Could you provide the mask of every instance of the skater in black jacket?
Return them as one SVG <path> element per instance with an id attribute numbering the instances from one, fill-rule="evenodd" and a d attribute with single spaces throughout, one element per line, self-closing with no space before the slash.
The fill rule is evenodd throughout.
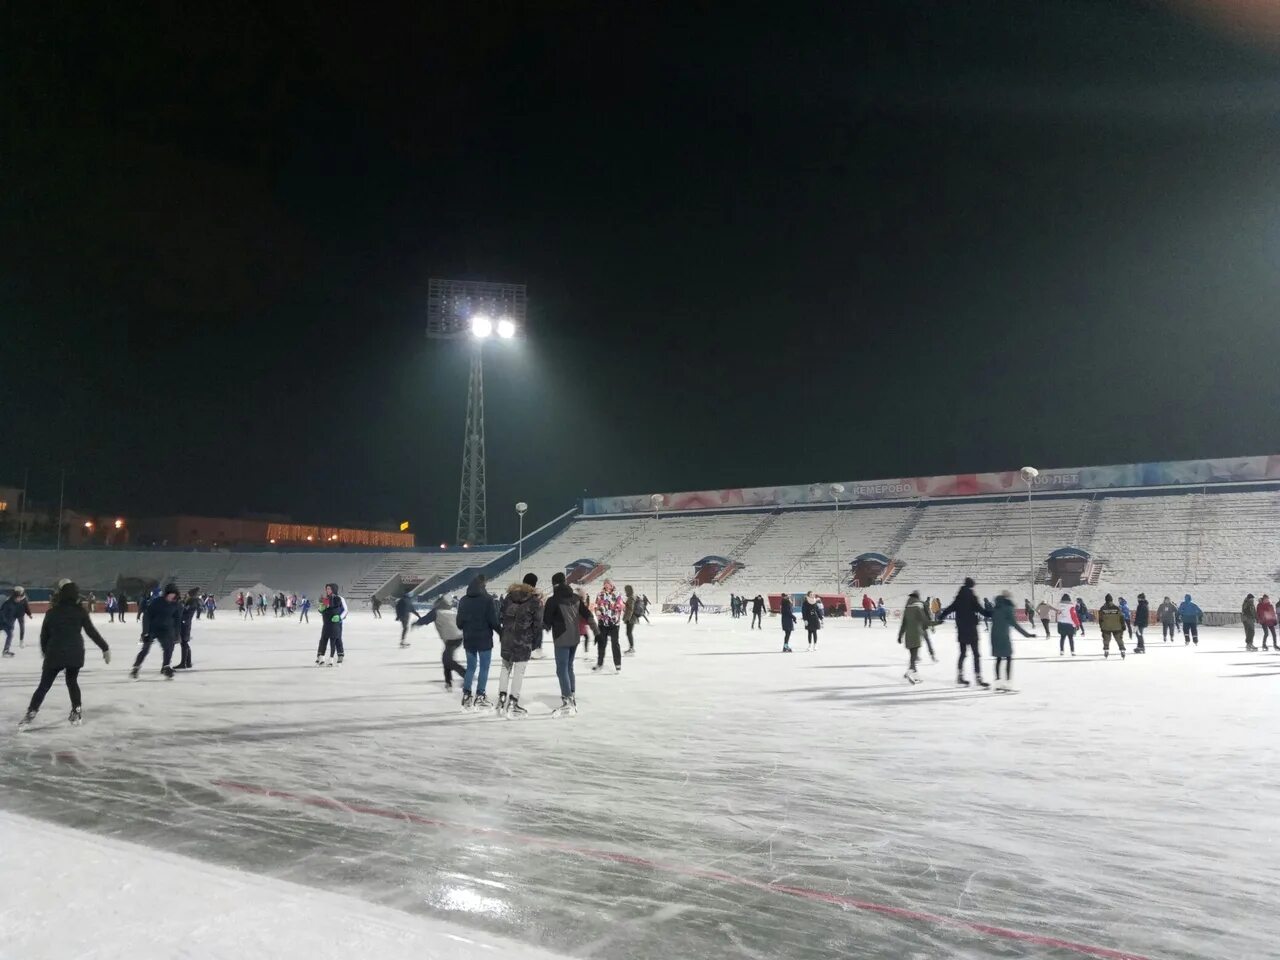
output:
<path id="1" fill-rule="evenodd" d="M 964 678 L 964 665 L 967 652 L 971 651 L 974 666 L 975 680 L 980 687 L 987 687 L 991 686 L 982 679 L 978 647 L 978 621 L 984 618 L 984 610 L 974 592 L 975 581 L 967 577 L 952 603 L 941 611 L 939 620 L 954 613 L 959 645 L 959 656 L 957 668 L 957 684 L 963 686 L 970 686 L 969 681 Z"/>
<path id="2" fill-rule="evenodd" d="M 763 616 L 765 608 L 765 601 L 762 595 L 758 594 L 751 601 L 752 616 L 751 627 L 763 630 Z"/>
<path id="3" fill-rule="evenodd" d="M 333 666 L 336 653 L 336 663 L 340 664 L 344 661 L 343 627 L 348 611 L 345 599 L 341 597 L 336 583 L 325 584 L 322 611 L 323 626 L 317 653 L 316 665 L 325 664 L 323 657 L 327 646 L 329 654 L 328 665 Z"/>
<path id="4" fill-rule="evenodd" d="M 198 588 L 194 588 L 189 591 L 182 605 L 180 633 L 179 637 L 180 647 L 180 661 L 175 669 L 191 669 L 192 663 L 190 644 L 193 621 L 200 608 L 201 602 Z"/>
<path id="5" fill-rule="evenodd" d="M 82 721 L 81 695 L 77 676 L 84 664 L 84 646 L 82 634 L 87 634 L 103 653 L 104 662 L 110 664 L 110 654 L 108 645 L 95 628 L 88 614 L 79 602 L 78 589 L 74 583 L 67 583 L 60 588 L 53 604 L 44 617 L 40 634 L 40 646 L 44 658 L 41 678 L 29 704 L 27 712 L 19 724 L 19 730 L 24 729 L 32 722 L 59 673 L 64 672 L 71 703 L 70 723 L 78 726 Z"/>
<path id="6" fill-rule="evenodd" d="M 153 642 L 159 642 L 163 653 L 162 675 L 171 680 L 175 674 L 170 664 L 175 642 L 181 633 L 182 608 L 177 587 L 171 583 L 164 588 L 162 595 L 149 601 L 144 612 L 141 647 L 129 676 L 137 680 L 141 665 L 146 658 Z"/>
<path id="7" fill-rule="evenodd" d="M 398 598 L 395 604 L 395 612 L 396 620 L 401 624 L 400 647 L 409 647 L 406 637 L 410 626 L 410 619 L 412 612 L 412 606 L 409 596 L 406 592 Z"/>

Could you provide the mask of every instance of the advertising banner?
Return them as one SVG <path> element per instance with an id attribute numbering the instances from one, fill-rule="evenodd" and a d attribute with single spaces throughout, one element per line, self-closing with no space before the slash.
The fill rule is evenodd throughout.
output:
<path id="1" fill-rule="evenodd" d="M 1031 487 L 1036 492 L 1101 490 L 1154 486 L 1198 485 L 1273 480 L 1280 480 L 1280 455 L 1040 470 Z M 1018 494 L 1027 490 L 1018 470 L 997 472 L 845 482 L 841 502 L 850 503 Z M 665 494 L 660 513 L 724 509 L 832 504 L 828 483 L 786 486 L 743 488 Z M 653 513 L 652 493 L 585 499 L 582 512 L 588 516 Z"/>

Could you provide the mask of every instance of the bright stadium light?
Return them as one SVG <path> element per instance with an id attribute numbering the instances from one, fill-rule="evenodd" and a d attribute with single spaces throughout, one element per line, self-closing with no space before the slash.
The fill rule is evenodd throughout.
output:
<path id="1" fill-rule="evenodd" d="M 492 335 L 493 331 L 493 322 L 487 315 L 479 314 L 473 317 L 471 323 L 471 328 L 473 336 L 479 339 L 485 339 Z"/>
<path id="2" fill-rule="evenodd" d="M 516 328 L 514 323 L 509 317 L 503 317 L 498 320 L 497 325 L 497 332 L 499 337 L 503 339 L 510 339 L 514 337 L 516 332 Z"/>

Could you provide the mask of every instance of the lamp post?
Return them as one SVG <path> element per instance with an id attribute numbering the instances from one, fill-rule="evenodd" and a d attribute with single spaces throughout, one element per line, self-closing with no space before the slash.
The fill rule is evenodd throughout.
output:
<path id="1" fill-rule="evenodd" d="M 523 565 L 523 519 L 528 508 L 528 504 L 524 502 L 518 502 L 515 507 L 519 519 L 518 562 L 519 567 Z"/>
<path id="2" fill-rule="evenodd" d="M 835 502 L 835 519 L 833 525 L 833 530 L 835 545 L 836 575 L 836 592 L 839 596 L 842 591 L 842 573 L 840 555 L 840 543 L 838 527 L 840 495 L 845 492 L 845 487 L 839 483 L 832 483 L 828 489 Z"/>
<path id="3" fill-rule="evenodd" d="M 660 556 L 658 547 L 657 528 L 660 507 L 665 503 L 665 497 L 661 494 L 653 494 L 650 499 L 651 504 L 654 510 L 655 522 L 655 598 L 659 597 L 659 572 Z"/>
<path id="4" fill-rule="evenodd" d="M 1034 608 L 1035 602 L 1035 586 L 1036 570 L 1034 540 L 1034 526 L 1031 494 L 1033 481 L 1038 477 L 1039 472 L 1037 468 L 1030 466 L 1024 466 L 1020 472 L 1022 478 L 1027 485 L 1027 498 L 1029 533 L 1029 549 L 1030 571 L 1029 575 L 1031 592 L 1030 601 Z"/>

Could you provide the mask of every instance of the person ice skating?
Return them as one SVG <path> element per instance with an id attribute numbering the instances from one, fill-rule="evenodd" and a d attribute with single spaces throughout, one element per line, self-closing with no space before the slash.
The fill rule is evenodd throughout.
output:
<path id="1" fill-rule="evenodd" d="M 930 607 L 930 611 L 934 624 L 940 622 L 941 618 L 942 605 L 939 597 L 933 597 Z"/>
<path id="2" fill-rule="evenodd" d="M 739 602 L 737 596 L 731 593 L 730 597 L 731 615 L 732 619 L 737 619 L 739 614 Z"/>
<path id="3" fill-rule="evenodd" d="M 1060 656 L 1064 655 L 1067 645 L 1070 645 L 1071 655 L 1075 656 L 1074 638 L 1078 624 L 1078 614 L 1069 594 L 1064 593 L 1061 598 L 1059 607 L 1055 608 L 1055 613 L 1060 643 Z"/>
<path id="4" fill-rule="evenodd" d="M 807 649 L 814 650 L 818 641 L 818 633 L 822 624 L 822 619 L 816 594 L 812 591 L 808 591 L 802 604 L 801 611 L 801 617 L 805 625 L 808 640 Z"/>
<path id="5" fill-rule="evenodd" d="M 1162 627 L 1162 642 L 1175 640 L 1176 635 L 1177 615 L 1177 607 L 1172 603 L 1171 598 L 1166 595 L 1157 610 L 1157 618 L 1160 622 Z"/>
<path id="6" fill-rule="evenodd" d="M 1262 630 L 1262 649 L 1267 650 L 1267 641 L 1270 636 L 1273 651 L 1280 649 L 1277 645 L 1277 613 L 1274 603 L 1265 592 L 1257 603 L 1257 621 Z"/>
<path id="7" fill-rule="evenodd" d="M 1077 597 L 1075 607 L 1077 616 L 1076 619 L 1076 625 L 1082 638 L 1086 636 L 1084 624 L 1088 621 L 1090 615 L 1087 605 L 1082 597 Z"/>
<path id="8" fill-rule="evenodd" d="M 411 602 L 407 592 L 402 594 L 397 599 L 394 607 L 395 619 L 401 624 L 400 646 L 405 647 L 409 646 L 407 639 L 412 611 Z"/>
<path id="9" fill-rule="evenodd" d="M 193 622 L 200 605 L 199 592 L 198 588 L 191 588 L 182 603 L 179 639 L 180 651 L 179 662 L 174 669 L 192 669 L 192 661 L 190 644 Z"/>
<path id="10" fill-rule="evenodd" d="M 536 589 L 538 581 L 536 575 L 529 573 L 518 583 L 509 587 L 501 612 L 501 668 L 497 712 L 508 717 L 520 717 L 527 714 L 527 710 L 518 703 L 527 664 L 532 655 L 534 638 L 542 633 L 543 625 L 542 600 Z"/>
<path id="11" fill-rule="evenodd" d="M 984 618 L 984 610 L 974 592 L 975 581 L 971 578 L 966 578 L 952 603 L 941 610 L 940 619 L 954 613 L 959 647 L 959 656 L 957 666 L 957 685 L 969 687 L 970 683 L 964 676 L 964 665 L 967 652 L 972 654 L 976 684 L 982 687 L 991 686 L 982 679 L 978 643 L 978 635 L 977 631 L 979 619 Z"/>
<path id="12" fill-rule="evenodd" d="M 381 610 L 382 604 L 382 600 L 375 595 L 370 600 L 371 611 L 375 619 L 382 619 Z"/>
<path id="13" fill-rule="evenodd" d="M 340 595 L 337 583 L 327 583 L 324 588 L 322 604 L 322 629 L 318 646 L 316 664 L 325 665 L 324 657 L 327 648 L 329 658 L 326 665 L 332 666 L 336 663 L 340 664 L 344 662 L 343 626 L 348 614 L 348 608 L 344 598 Z M 262 598 L 265 605 L 265 594 Z"/>
<path id="14" fill-rule="evenodd" d="M 305 622 L 309 623 L 309 611 L 311 607 L 311 602 L 307 596 L 304 593 L 301 598 L 300 607 L 299 622 Z"/>
<path id="15" fill-rule="evenodd" d="M 917 590 L 909 594 L 907 605 L 903 611 L 897 642 L 904 645 L 909 653 L 909 665 L 904 677 L 913 685 L 920 682 L 917 671 L 919 651 L 928 628 L 929 616 Z"/>
<path id="16" fill-rule="evenodd" d="M 689 603 L 689 615 L 687 621 L 697 623 L 699 612 L 703 605 L 701 600 L 695 592 L 691 597 Z"/>
<path id="17" fill-rule="evenodd" d="M 758 628 L 763 630 L 763 616 L 765 611 L 766 603 L 764 598 L 761 594 L 757 593 L 751 601 L 751 611 L 752 615 L 751 628 Z"/>
<path id="18" fill-rule="evenodd" d="M 246 619 L 246 598 L 244 592 L 238 592 L 236 599 L 236 605 L 242 619 Z"/>
<path id="19" fill-rule="evenodd" d="M 885 606 L 883 598 L 878 598 L 876 605 L 876 615 L 883 626 L 887 626 L 887 610 Z"/>
<path id="20" fill-rule="evenodd" d="M 864 620 L 864 627 L 871 627 L 875 605 L 869 596 L 864 592 L 861 603 Z"/>
<path id="21" fill-rule="evenodd" d="M 11 647 L 14 630 L 21 624 L 24 616 L 30 617 L 31 615 L 25 592 L 25 588 L 21 586 L 15 586 L 10 595 L 0 606 L 0 629 L 4 634 L 4 641 L 2 655 L 6 657 L 15 657 Z M 22 641 L 20 636 L 20 647 Z"/>
<path id="22" fill-rule="evenodd" d="M 781 626 L 784 634 L 782 652 L 793 652 L 790 643 L 790 638 L 796 623 L 793 605 L 790 595 L 784 592 L 781 596 L 780 611 Z"/>
<path id="23" fill-rule="evenodd" d="M 109 591 L 105 600 L 105 609 L 108 614 L 109 619 L 109 623 L 114 623 L 116 614 L 118 610 L 118 601 L 113 591 Z"/>
<path id="24" fill-rule="evenodd" d="M 1178 610 L 1182 623 L 1185 645 L 1189 645 L 1193 643 L 1198 646 L 1198 625 L 1203 615 L 1201 609 L 1193 602 L 1190 593 L 1185 595 L 1183 603 L 1179 605 Z"/>
<path id="25" fill-rule="evenodd" d="M 629 656 L 636 653 L 634 642 L 634 628 L 639 617 L 639 602 L 631 585 L 627 583 L 624 587 L 625 604 L 623 614 L 623 622 L 625 627 L 628 646 L 624 653 Z"/>
<path id="26" fill-rule="evenodd" d="M 1043 626 L 1046 638 L 1051 637 L 1050 628 L 1050 621 L 1056 618 L 1057 610 L 1046 600 L 1042 600 L 1036 607 L 1035 611 L 1036 615 L 1040 620 Z"/>
<path id="27" fill-rule="evenodd" d="M 153 642 L 159 642 L 163 653 L 161 674 L 167 679 L 175 677 L 171 662 L 175 642 L 181 633 L 182 609 L 178 588 L 172 584 L 167 584 L 159 597 L 152 598 L 148 603 L 144 612 L 142 631 L 142 645 L 129 675 L 134 679 L 138 678 L 141 666 L 148 654 Z"/>
<path id="28" fill-rule="evenodd" d="M 1036 617 L 1036 611 L 1029 599 L 1024 598 L 1024 604 L 1023 611 L 1026 622 L 1033 627 Z"/>
<path id="29" fill-rule="evenodd" d="M 1136 641 L 1134 653 L 1139 654 L 1145 654 L 1145 643 L 1144 632 L 1150 621 L 1149 604 L 1144 593 L 1139 593 L 1137 598 L 1138 602 L 1134 610 L 1133 623 Z"/>
<path id="30" fill-rule="evenodd" d="M 1244 599 L 1241 610 L 1241 621 L 1244 628 L 1246 651 L 1255 651 L 1254 641 L 1257 617 L 1257 610 L 1253 593 L 1248 593 Z"/>
<path id="31" fill-rule="evenodd" d="M 1125 620 L 1121 608 L 1115 603 L 1111 594 L 1106 594 L 1103 603 L 1098 612 L 1098 621 L 1099 629 L 1102 634 L 1104 658 L 1109 658 L 1110 648 L 1110 642 L 1114 640 L 1119 651 L 1121 659 L 1125 659 L 1126 653 L 1124 644 Z"/>
<path id="32" fill-rule="evenodd" d="M 569 587 L 562 572 L 558 572 L 552 578 L 553 594 L 544 606 L 543 627 L 552 633 L 557 673 L 562 699 L 562 705 L 552 712 L 553 717 L 577 715 L 576 682 L 573 663 L 579 639 L 578 626 L 580 621 L 588 624 L 593 632 L 597 629 L 589 604 Z"/>
<path id="33" fill-rule="evenodd" d="M 594 610 L 598 627 L 597 641 L 598 657 L 593 673 L 603 670 L 605 657 L 606 645 L 611 643 L 615 672 L 621 672 L 622 661 L 619 637 L 620 624 L 625 605 L 623 599 L 617 593 L 612 580 L 606 578 L 601 591 L 596 598 Z"/>
<path id="34" fill-rule="evenodd" d="M 411 630 L 434 623 L 443 645 L 442 662 L 445 691 L 453 690 L 452 677 L 454 673 L 465 677 L 466 670 L 455 659 L 456 650 L 462 646 L 463 636 L 456 623 L 456 615 L 448 600 L 443 594 L 435 598 L 432 609 L 412 623 Z"/>
<path id="35" fill-rule="evenodd" d="M 43 619 L 40 632 L 40 644 L 43 660 L 41 679 L 29 703 L 26 714 L 19 723 L 19 730 L 25 730 L 35 718 L 43 702 L 59 673 L 63 673 L 71 704 L 70 723 L 78 726 L 82 721 L 82 704 L 78 676 L 83 667 L 85 653 L 83 635 L 87 635 L 100 649 L 105 663 L 110 664 L 110 653 L 108 645 L 95 628 L 86 610 L 80 605 L 78 589 L 74 583 L 67 583 L 60 587 L 53 603 Z"/>
<path id="36" fill-rule="evenodd" d="M 982 613 L 985 625 L 989 631 L 990 630 L 992 618 L 994 613 L 994 606 L 990 598 L 983 598 L 982 605 Z"/>
<path id="37" fill-rule="evenodd" d="M 638 609 L 640 617 L 645 620 L 646 623 L 651 623 L 647 615 L 650 602 L 647 595 L 641 594 Z"/>
<path id="38" fill-rule="evenodd" d="M 1011 591 L 1005 590 L 1000 593 L 993 606 L 992 623 L 990 633 L 991 652 L 995 662 L 994 692 L 1012 692 L 1011 675 L 1013 653 L 1012 634 L 1015 630 L 1024 637 L 1033 638 L 1037 635 L 1032 630 L 1028 630 L 1016 621 L 1016 614 Z"/>
<path id="39" fill-rule="evenodd" d="M 479 574 L 469 585 L 457 608 L 456 623 L 462 633 L 467 665 L 463 681 L 462 710 L 489 708 L 491 704 L 486 694 L 488 676 L 492 655 L 494 633 L 500 633 L 500 626 L 493 599 L 489 596 L 485 577 Z"/>
<path id="40" fill-rule="evenodd" d="M 1131 611 L 1126 599 L 1123 596 L 1118 599 L 1118 604 L 1125 624 L 1126 630 L 1130 638 L 1133 638 L 1132 619 Z"/>

